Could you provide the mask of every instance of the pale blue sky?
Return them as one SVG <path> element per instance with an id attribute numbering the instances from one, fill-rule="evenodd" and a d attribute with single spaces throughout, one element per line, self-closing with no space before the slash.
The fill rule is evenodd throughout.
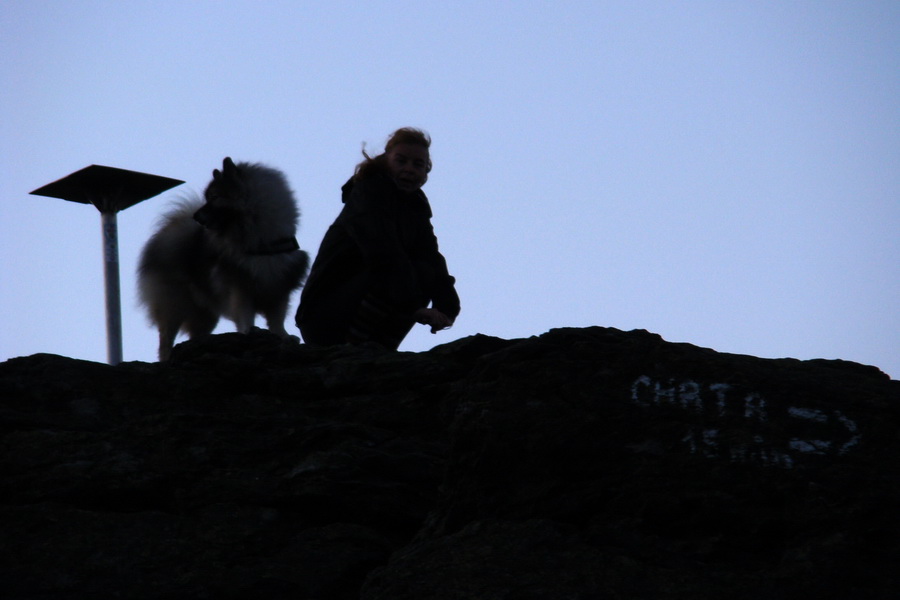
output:
<path id="1" fill-rule="evenodd" d="M 435 335 L 420 327 L 400 349 L 421 350 L 478 332 L 510 339 L 541 334 L 553 327 L 597 325 L 654 331 L 668 340 L 763 357 L 840 358 L 877 366 L 897 379 L 900 369 L 900 1 L 302 2 L 81 1 L 9 0 L 0 5 L 0 241 L 2 245 L 0 359 L 43 352 L 105 362 L 106 351 L 99 213 L 92 207 L 28 195 L 29 191 L 93 163 L 175 177 L 200 191 L 224 156 L 268 163 L 286 172 L 303 212 L 299 243 L 314 254 L 325 230 L 340 210 L 339 189 L 360 157 L 361 144 L 378 151 L 391 130 L 408 124 L 432 133 L 434 170 L 425 190 L 434 207 L 436 231 L 462 297 L 463 312 L 452 330 Z M 156 334 L 136 304 L 134 269 L 141 248 L 172 194 L 146 201 L 119 214 L 124 360 L 155 360 Z"/>

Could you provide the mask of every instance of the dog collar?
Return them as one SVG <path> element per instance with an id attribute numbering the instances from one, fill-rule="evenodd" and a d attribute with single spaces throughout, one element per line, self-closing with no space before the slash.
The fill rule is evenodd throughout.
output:
<path id="1" fill-rule="evenodd" d="M 295 237 L 288 237 L 279 239 L 267 244 L 264 244 L 252 253 L 259 255 L 271 255 L 291 252 L 299 249 L 299 245 Z"/>

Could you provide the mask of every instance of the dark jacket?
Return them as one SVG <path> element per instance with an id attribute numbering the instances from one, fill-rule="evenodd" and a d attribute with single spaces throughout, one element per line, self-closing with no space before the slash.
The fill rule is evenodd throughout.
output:
<path id="1" fill-rule="evenodd" d="M 431 225 L 432 213 L 427 198 L 421 190 L 411 194 L 400 191 L 388 176 L 375 175 L 361 180 L 351 178 L 342 188 L 343 209 L 326 233 L 301 295 L 296 321 L 306 342 L 321 345 L 368 339 L 396 348 L 414 324 L 412 314 L 430 303 L 453 320 L 460 312 L 459 298 Z"/>

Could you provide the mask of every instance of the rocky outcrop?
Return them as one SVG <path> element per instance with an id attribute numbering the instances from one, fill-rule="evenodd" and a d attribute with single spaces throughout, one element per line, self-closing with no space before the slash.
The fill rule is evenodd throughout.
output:
<path id="1" fill-rule="evenodd" d="M 649 332 L 590 328 L 553 330 L 536 338 L 508 340 L 476 335 L 421 353 L 393 353 L 367 346 L 314 349 L 260 332 L 220 335 L 178 345 L 169 364 L 124 363 L 114 367 L 51 355 L 21 357 L 0 364 L 0 588 L 5 598 L 103 598 L 498 599 L 681 599 L 893 598 L 900 587 L 900 438 L 900 385 L 874 368 L 841 361 L 766 360 L 667 342 Z"/>

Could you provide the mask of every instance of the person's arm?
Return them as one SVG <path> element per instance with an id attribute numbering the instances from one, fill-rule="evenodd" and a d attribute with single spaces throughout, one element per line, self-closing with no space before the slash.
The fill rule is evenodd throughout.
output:
<path id="1" fill-rule="evenodd" d="M 450 325 L 454 322 L 460 311 L 460 300 L 455 287 L 455 278 L 449 274 L 445 257 L 440 252 L 437 239 L 432 228 L 429 223 L 427 234 L 424 238 L 424 248 L 425 260 L 430 275 L 428 292 L 432 299 L 432 308 L 449 318 Z"/>

